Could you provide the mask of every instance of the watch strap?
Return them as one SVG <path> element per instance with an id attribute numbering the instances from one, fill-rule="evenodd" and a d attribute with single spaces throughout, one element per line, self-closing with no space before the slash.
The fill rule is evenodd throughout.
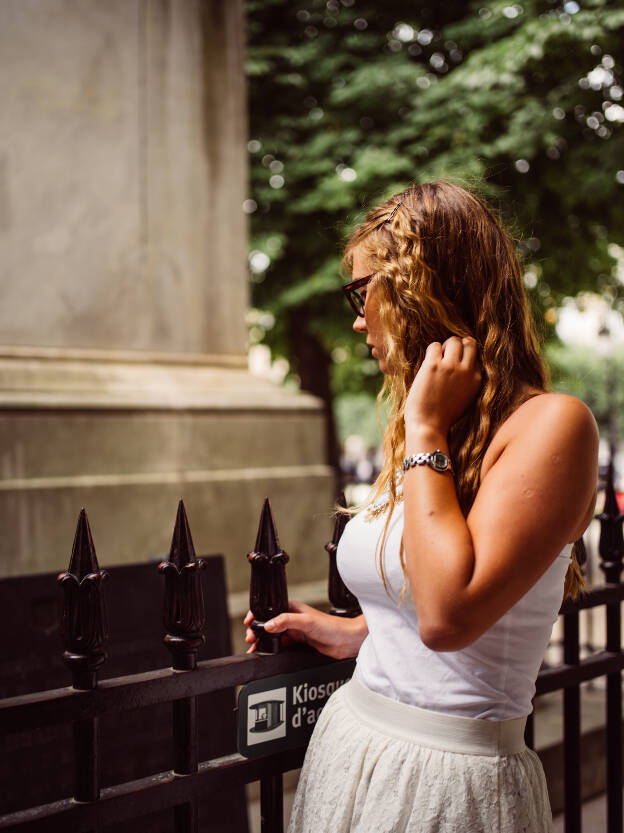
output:
<path id="1" fill-rule="evenodd" d="M 425 465 L 440 473 L 448 473 L 453 474 L 450 458 L 438 448 L 433 452 L 421 452 L 409 456 L 404 459 L 402 468 L 404 473 L 413 467 Z"/>

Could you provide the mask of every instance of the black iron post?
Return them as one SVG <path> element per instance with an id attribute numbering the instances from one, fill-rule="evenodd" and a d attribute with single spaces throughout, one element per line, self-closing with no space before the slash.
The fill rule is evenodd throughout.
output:
<path id="1" fill-rule="evenodd" d="M 172 540 L 169 560 L 160 564 L 158 569 L 165 575 L 165 590 L 163 614 L 166 635 L 164 641 L 172 656 L 172 669 L 182 671 L 193 671 L 196 667 L 198 650 L 204 640 L 205 612 L 200 572 L 206 565 L 201 559 L 197 559 L 183 502 L 180 499 Z M 178 775 L 192 775 L 198 772 L 198 733 L 196 696 L 173 701 L 173 771 Z M 195 800 L 174 807 L 174 833 L 196 833 L 198 824 L 197 806 Z"/>
<path id="2" fill-rule="evenodd" d="M 107 658 L 103 646 L 107 636 L 107 626 L 103 584 L 106 573 L 100 570 L 85 509 L 83 508 L 79 515 L 68 571 L 59 575 L 58 580 L 64 590 L 64 600 L 61 627 L 65 648 L 63 657 L 72 674 L 74 688 L 82 690 L 93 690 L 97 684 L 97 671 Z M 73 727 L 75 778 L 75 801 L 88 802 L 99 799 L 99 769 L 98 717 L 74 721 Z"/>
<path id="3" fill-rule="evenodd" d="M 264 627 L 265 623 L 279 614 L 288 610 L 288 598 L 285 566 L 290 557 L 281 549 L 272 514 L 268 496 L 264 502 L 260 518 L 254 550 L 246 555 L 251 566 L 250 597 L 250 609 L 254 617 L 251 627 L 258 640 L 257 651 L 261 653 L 278 653 L 281 649 L 281 633 L 268 634 Z M 283 787 L 281 774 L 266 775 L 260 780 L 261 816 L 261 833 L 283 833 Z"/>
<path id="4" fill-rule="evenodd" d="M 261 833 L 283 833 L 283 775 L 280 773 L 276 775 L 266 776 L 260 779 L 261 811 Z"/>
<path id="5" fill-rule="evenodd" d="M 349 516 L 345 513 L 338 510 L 336 516 L 332 540 L 326 544 L 325 548 L 329 555 L 328 597 L 332 605 L 329 613 L 339 616 L 353 618 L 361 614 L 361 610 L 357 599 L 348 589 L 344 583 L 337 568 L 336 555 L 339 541 L 349 520 Z M 337 500 L 337 506 L 346 509 L 346 499 L 343 491 Z"/>
<path id="6" fill-rule="evenodd" d="M 607 674 L 607 828 L 610 833 L 622 833 L 623 827 L 622 814 L 622 716 L 621 671 Z M 601 524 L 601 531 L 599 544 L 600 566 L 609 584 L 620 584 L 623 566 L 624 546 L 622 527 L 624 515 L 619 512 L 614 485 L 614 466 L 612 457 L 609 463 L 605 488 L 605 501 L 603 511 L 598 517 Z M 615 653 L 621 653 L 621 615 L 619 602 L 606 603 L 606 650 Z"/>
<path id="7" fill-rule="evenodd" d="M 580 689 L 580 682 L 563 689 L 564 731 L 564 789 L 565 805 L 564 812 L 566 833 L 581 833 L 581 758 Z M 579 637 L 579 610 L 564 614 L 564 664 L 578 667 L 580 660 Z"/>
<path id="8" fill-rule="evenodd" d="M 281 549 L 272 515 L 269 499 L 266 497 L 263 505 L 254 550 L 247 554 L 247 558 L 251 565 L 250 600 L 250 609 L 254 617 L 251 627 L 258 640 L 257 652 L 266 653 L 278 653 L 281 648 L 281 633 L 270 634 L 266 632 L 264 626 L 266 622 L 281 613 L 288 611 L 288 598 L 285 566 L 290 557 Z"/>

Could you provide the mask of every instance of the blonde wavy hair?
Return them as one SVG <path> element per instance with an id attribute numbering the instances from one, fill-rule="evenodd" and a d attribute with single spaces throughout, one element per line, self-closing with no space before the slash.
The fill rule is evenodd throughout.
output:
<path id="1" fill-rule="evenodd" d="M 450 431 L 449 443 L 459 504 L 466 517 L 479 487 L 482 461 L 494 433 L 515 408 L 535 394 L 525 390 L 547 391 L 548 374 L 539 354 L 539 346 L 522 281 L 522 273 L 513 243 L 496 216 L 474 193 L 446 181 L 412 186 L 372 209 L 348 240 L 343 257 L 343 269 L 352 271 L 354 249 L 361 248 L 370 263 L 373 275 L 367 291 L 374 291 L 385 336 L 385 359 L 388 369 L 377 401 L 387 403 L 388 423 L 383 439 L 384 464 L 365 506 L 371 506 L 387 491 L 389 510 L 378 548 L 380 573 L 387 591 L 383 551 L 392 512 L 398 499 L 396 474 L 405 455 L 404 408 L 409 390 L 430 343 L 454 336 L 476 338 L 483 377 L 482 388 L 472 405 Z M 565 582 L 565 595 L 577 596 L 584 578 L 575 552 Z M 399 552 L 404 578 L 401 599 L 406 589 L 406 569 L 403 541 Z"/>

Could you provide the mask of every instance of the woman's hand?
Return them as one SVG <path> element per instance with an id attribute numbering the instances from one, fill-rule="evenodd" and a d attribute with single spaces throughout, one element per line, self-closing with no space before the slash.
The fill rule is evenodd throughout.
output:
<path id="1" fill-rule="evenodd" d="M 301 602 L 289 601 L 289 612 L 280 614 L 265 624 L 266 633 L 278 633 L 286 631 L 282 639 L 283 644 L 298 642 L 306 643 L 321 653 L 336 659 L 355 657 L 368 631 L 363 615 L 350 619 L 327 614 Z M 252 643 L 247 653 L 255 652 L 257 645 L 257 639 L 250 626 L 254 617 L 249 610 L 243 621 L 247 628 L 245 642 Z"/>
<path id="2" fill-rule="evenodd" d="M 461 416 L 478 393 L 481 383 L 481 373 L 478 362 L 476 341 L 472 338 L 452 336 L 443 343 L 435 342 L 428 346 L 423 362 L 417 373 L 407 398 L 404 417 L 407 434 L 410 429 L 428 429 L 446 436 L 450 428 Z"/>

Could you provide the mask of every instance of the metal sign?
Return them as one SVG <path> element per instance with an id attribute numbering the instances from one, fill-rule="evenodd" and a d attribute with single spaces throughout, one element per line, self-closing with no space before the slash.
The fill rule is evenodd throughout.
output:
<path id="1" fill-rule="evenodd" d="M 240 690 L 238 701 L 238 752 L 248 758 L 259 757 L 278 750 L 306 746 L 323 707 L 329 698 L 336 690 L 350 679 L 355 668 L 355 660 L 347 660 L 290 674 L 285 674 L 251 682 Z"/>

